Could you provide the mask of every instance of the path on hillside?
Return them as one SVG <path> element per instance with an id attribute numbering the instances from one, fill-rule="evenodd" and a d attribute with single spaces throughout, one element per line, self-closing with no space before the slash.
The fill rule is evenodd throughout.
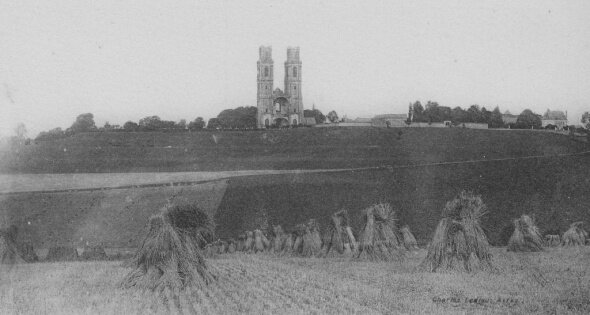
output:
<path id="1" fill-rule="evenodd" d="M 357 170 L 378 169 L 380 167 L 367 167 L 365 168 L 338 169 L 298 170 L 252 170 L 205 172 L 157 172 L 135 173 L 86 173 L 64 174 L 0 174 L 0 194 L 26 192 L 50 192 L 76 190 L 86 190 L 143 187 L 173 185 L 182 185 L 195 184 L 234 177 L 258 175 L 300 174 L 309 173 L 353 171 Z"/>
<path id="2" fill-rule="evenodd" d="M 590 151 L 584 151 L 575 153 L 548 155 L 539 155 L 486 159 L 479 159 L 456 161 L 447 161 L 415 164 L 397 165 L 390 165 L 356 168 L 332 169 L 263 170 L 249 170 L 206 172 L 159 172 L 137 173 L 85 173 L 63 174 L 0 174 L 0 194 L 32 192 L 52 192 L 76 190 L 114 189 L 121 188 L 146 187 L 174 185 L 189 185 L 242 176 L 294 174 L 323 173 L 346 172 L 373 170 L 391 170 L 405 168 L 422 167 L 504 161 L 549 158 L 561 158 L 566 157 L 588 155 Z"/>

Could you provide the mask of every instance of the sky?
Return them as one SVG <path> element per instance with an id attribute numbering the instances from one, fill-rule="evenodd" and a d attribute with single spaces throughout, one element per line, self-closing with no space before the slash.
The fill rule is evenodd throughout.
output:
<path id="1" fill-rule="evenodd" d="M 287 46 L 299 46 L 302 63 L 302 87 L 304 108 L 316 107 L 326 113 L 332 110 L 351 118 L 387 113 L 406 113 L 409 102 L 431 100 L 450 107 L 478 104 L 491 110 L 496 106 L 517 114 L 528 107 L 541 115 L 547 109 L 567 111 L 570 124 L 579 124 L 581 114 L 590 109 L 590 0 L 550 1 L 314 1 L 129 1 L 125 0 L 77 1 L 16 1 L 0 0 L 0 136 L 12 135 L 18 122 L 25 123 L 31 137 L 44 130 L 69 127 L 79 114 L 93 112 L 97 126 L 135 121 L 153 114 L 167 120 L 214 118 L 222 109 L 256 105 L 256 66 L 259 45 L 273 46 L 275 87 L 282 87 Z"/>

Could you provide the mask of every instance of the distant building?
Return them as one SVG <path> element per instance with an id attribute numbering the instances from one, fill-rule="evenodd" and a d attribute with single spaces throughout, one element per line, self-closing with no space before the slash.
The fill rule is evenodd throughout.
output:
<path id="1" fill-rule="evenodd" d="M 372 120 L 372 125 L 376 126 L 403 127 L 406 126 L 406 122 L 408 118 L 407 114 L 384 114 L 380 115 L 376 115 Z"/>
<path id="2" fill-rule="evenodd" d="M 337 124 L 333 124 L 336 126 L 336 125 L 342 127 L 364 127 L 371 126 L 372 124 L 372 118 L 358 118 L 354 119 L 344 118 L 342 121 Z"/>
<path id="3" fill-rule="evenodd" d="M 512 114 L 508 111 L 506 111 L 502 116 L 503 123 L 506 125 L 512 124 L 516 124 L 518 117 L 518 115 L 514 115 Z"/>
<path id="4" fill-rule="evenodd" d="M 315 126 L 317 123 L 315 119 L 315 117 L 303 117 L 302 120 L 303 125 L 306 126 Z"/>
<path id="5" fill-rule="evenodd" d="M 551 111 L 548 109 L 545 113 L 542 118 L 542 127 L 547 127 L 545 126 L 551 125 L 556 126 L 556 129 L 561 130 L 563 130 L 566 125 L 567 127 L 568 123 L 567 116 L 567 112 L 565 113 L 561 111 Z"/>
<path id="6" fill-rule="evenodd" d="M 283 126 L 297 126 L 303 119 L 304 110 L 302 100 L 301 81 L 302 71 L 302 63 L 300 59 L 300 52 L 299 47 L 287 47 L 287 60 L 284 64 L 285 70 L 284 91 L 278 88 L 273 90 L 274 78 L 274 62 L 272 58 L 272 48 L 261 46 L 259 49 L 259 59 L 257 63 L 258 72 L 257 77 L 257 128 L 267 128 L 272 125 Z"/>
<path id="7" fill-rule="evenodd" d="M 370 123 L 368 124 L 372 123 L 372 118 L 360 117 L 358 117 L 352 121 L 355 123 Z"/>

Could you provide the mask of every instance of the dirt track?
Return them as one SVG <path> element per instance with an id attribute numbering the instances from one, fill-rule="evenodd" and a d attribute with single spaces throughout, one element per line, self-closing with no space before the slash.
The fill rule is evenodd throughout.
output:
<path id="1" fill-rule="evenodd" d="M 125 188 L 172 185 L 192 183 L 197 183 L 242 176 L 261 175 L 313 173 L 322 172 L 330 172 L 353 171 L 358 169 L 321 169 L 319 170 L 253 170 L 208 172 L 162 172 L 140 173 L 87 173 L 65 174 L 0 174 L 0 193 L 43 192 L 50 192 L 74 190 L 86 190 L 110 188 Z"/>

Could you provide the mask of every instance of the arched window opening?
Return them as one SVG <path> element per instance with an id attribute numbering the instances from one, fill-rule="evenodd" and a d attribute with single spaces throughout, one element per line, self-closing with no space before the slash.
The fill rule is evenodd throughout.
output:
<path id="1" fill-rule="evenodd" d="M 269 121 L 269 119 L 265 119 L 265 127 L 269 127 L 270 126 Z"/>
<path id="2" fill-rule="evenodd" d="M 297 75 L 297 68 L 295 67 L 293 67 L 293 77 L 295 77 L 296 79 Z"/>
<path id="3" fill-rule="evenodd" d="M 267 67 L 265 67 L 265 77 L 268 77 L 269 75 L 269 68 Z"/>
<path id="4" fill-rule="evenodd" d="M 296 126 L 297 124 L 297 119 L 294 119 L 293 121 L 293 125 Z"/>

